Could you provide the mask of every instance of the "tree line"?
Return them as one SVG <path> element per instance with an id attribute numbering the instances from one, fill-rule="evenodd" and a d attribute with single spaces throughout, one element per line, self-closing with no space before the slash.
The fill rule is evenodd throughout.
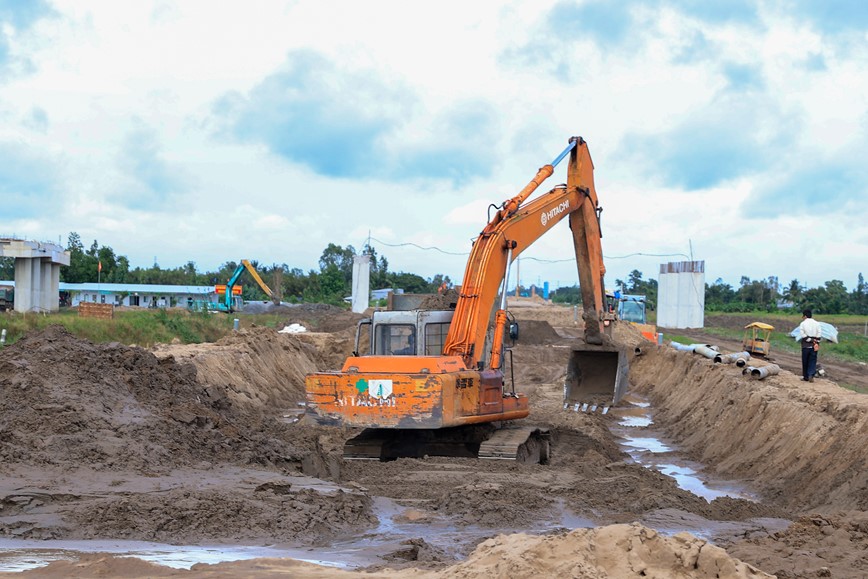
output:
<path id="1" fill-rule="evenodd" d="M 868 315 L 868 289 L 862 273 L 859 273 L 855 289 L 848 291 L 842 280 L 832 280 L 814 288 L 809 288 L 795 279 L 783 287 L 776 276 L 771 276 L 766 279 L 754 280 L 742 275 L 738 288 L 734 288 L 719 278 L 712 284 L 705 283 L 705 310 L 712 312 L 746 313 L 750 312 L 801 311 L 808 308 L 819 314 L 843 314 Z M 626 281 L 616 279 L 611 291 L 618 290 L 625 294 L 645 295 L 649 309 L 656 309 L 658 294 L 658 280 L 643 280 L 641 271 L 633 270 Z M 581 297 L 579 285 L 558 289 L 552 299 L 556 302 L 572 304 L 581 304 Z"/>
<path id="2" fill-rule="evenodd" d="M 150 284 L 208 286 L 227 283 L 240 266 L 240 261 L 226 261 L 215 271 L 199 272 L 194 261 L 189 261 L 183 266 L 165 269 L 155 263 L 149 268 L 132 267 L 127 256 L 116 254 L 113 248 L 101 245 L 96 240 L 86 249 L 78 233 L 71 232 L 65 249 L 70 252 L 70 266 L 60 268 L 60 281 L 68 283 L 93 283 Z M 292 303 L 309 303 L 344 304 L 344 298 L 350 295 L 354 258 L 358 253 L 352 245 L 344 247 L 330 243 L 324 250 L 319 260 L 319 270 L 304 271 L 284 263 L 267 265 L 251 259 L 251 264 L 270 288 L 281 295 L 283 300 Z M 378 255 L 375 249 L 366 244 L 360 254 L 369 256 L 371 288 L 400 288 L 409 293 L 434 293 L 444 284 L 451 286 L 450 277 L 440 274 L 428 279 L 413 273 L 390 271 L 387 258 Z M 242 286 L 242 297 L 247 300 L 267 300 L 268 296 L 251 277 L 244 272 L 235 284 Z M 14 280 L 14 263 L 12 258 L 0 258 L 0 279 Z"/>
<path id="3" fill-rule="evenodd" d="M 370 263 L 370 282 L 373 289 L 401 289 L 408 293 L 434 293 L 443 286 L 452 287 L 452 282 L 448 276 L 439 274 L 427 279 L 414 273 L 389 271 L 388 260 L 367 243 L 359 254 L 351 244 L 345 247 L 331 243 L 323 251 L 318 263 L 319 270 L 304 271 L 284 263 L 267 265 L 250 260 L 265 282 L 288 302 L 342 304 L 351 293 L 353 263 L 355 255 L 368 255 Z M 743 275 L 736 289 L 719 278 L 705 287 L 705 307 L 707 311 L 740 312 L 791 310 L 797 311 L 809 307 L 819 314 L 868 314 L 868 286 L 860 272 L 855 288 L 849 292 L 841 280 L 831 280 L 815 288 L 809 288 L 794 279 L 783 287 L 776 276 L 754 281 Z M 215 271 L 199 272 L 193 260 L 177 268 L 163 269 L 156 262 L 149 268 L 131 267 L 128 258 L 95 241 L 86 249 L 78 233 L 70 232 L 66 249 L 70 252 L 70 266 L 61 268 L 61 281 L 71 283 L 90 283 L 100 281 L 107 283 L 180 285 L 213 285 L 227 283 L 241 263 L 228 260 Z M 618 290 L 622 293 L 644 295 L 649 308 L 656 309 L 658 293 L 657 279 L 643 280 L 643 273 L 634 269 L 626 280 L 616 279 L 611 290 Z M 557 288 L 550 296 L 555 303 L 581 304 L 581 297 L 579 285 Z M 269 298 L 250 276 L 242 275 L 236 284 L 241 285 L 244 299 L 265 300 Z M 14 263 L 12 258 L 0 258 L 0 279 L 14 280 Z"/>
<path id="4" fill-rule="evenodd" d="M 706 311 L 736 312 L 789 310 L 798 311 L 808 308 L 819 314 L 848 314 L 863 315 L 868 314 L 868 289 L 862 273 L 859 272 L 855 288 L 849 292 L 842 280 L 827 281 L 821 286 L 809 288 L 795 279 L 785 285 L 781 285 L 776 275 L 760 280 L 752 280 L 742 275 L 738 288 L 734 288 L 719 278 L 712 285 L 706 284 Z"/>

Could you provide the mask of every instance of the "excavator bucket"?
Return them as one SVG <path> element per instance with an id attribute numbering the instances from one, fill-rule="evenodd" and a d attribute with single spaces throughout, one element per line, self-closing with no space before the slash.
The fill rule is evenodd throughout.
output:
<path id="1" fill-rule="evenodd" d="M 625 350 L 606 346 L 583 345 L 573 348 L 568 365 L 564 393 L 564 407 L 577 411 L 594 412 L 599 409 L 603 412 L 607 412 L 609 407 L 617 404 L 627 391 L 628 383 L 629 364 Z"/>

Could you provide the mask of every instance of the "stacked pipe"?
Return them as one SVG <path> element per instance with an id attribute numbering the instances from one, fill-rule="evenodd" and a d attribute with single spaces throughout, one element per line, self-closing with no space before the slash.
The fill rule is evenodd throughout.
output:
<path id="1" fill-rule="evenodd" d="M 750 358 L 750 353 L 745 351 L 746 352 L 741 352 L 726 354 L 719 354 L 714 357 L 714 362 L 717 363 L 729 364 L 734 363 L 739 367 L 744 367 Z"/>
<path id="2" fill-rule="evenodd" d="M 771 364 L 760 367 L 748 366 L 742 370 L 743 375 L 749 375 L 752 379 L 761 380 L 769 376 L 776 375 L 780 372 L 780 367 L 774 364 Z"/>
<path id="3" fill-rule="evenodd" d="M 682 351 L 687 351 L 694 352 L 695 348 L 702 346 L 708 348 L 713 348 L 715 347 L 707 344 L 696 344 L 686 345 L 675 342 L 670 342 L 671 346 L 677 350 Z"/>

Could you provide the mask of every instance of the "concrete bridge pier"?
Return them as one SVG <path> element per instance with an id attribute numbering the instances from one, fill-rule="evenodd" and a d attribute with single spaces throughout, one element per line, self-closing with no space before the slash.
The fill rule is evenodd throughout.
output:
<path id="1" fill-rule="evenodd" d="M 15 285 L 14 310 L 20 312 L 53 312 L 59 310 L 59 291 L 60 267 L 70 265 L 70 254 L 58 245 L 51 243 L 13 239 L 0 239 L 0 256 L 15 258 Z"/>

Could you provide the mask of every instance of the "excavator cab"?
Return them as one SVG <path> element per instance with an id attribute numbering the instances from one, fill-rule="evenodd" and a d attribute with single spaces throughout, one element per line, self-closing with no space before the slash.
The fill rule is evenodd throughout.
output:
<path id="1" fill-rule="evenodd" d="M 375 311 L 372 317 L 360 321 L 357 327 L 354 352 L 356 356 L 437 356 L 441 354 L 443 346 L 454 312 L 450 310 L 407 310 L 403 311 Z"/>

